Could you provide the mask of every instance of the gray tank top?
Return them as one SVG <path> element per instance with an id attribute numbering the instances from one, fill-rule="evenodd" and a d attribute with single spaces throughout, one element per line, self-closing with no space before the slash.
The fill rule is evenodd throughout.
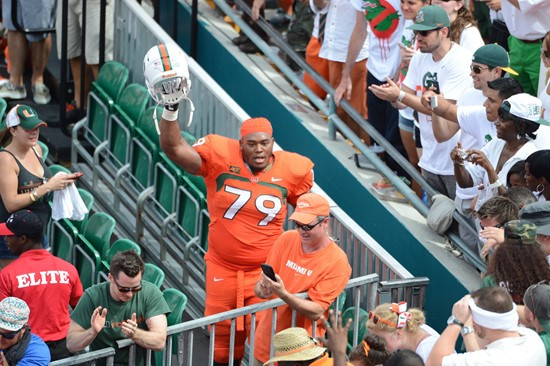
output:
<path id="1" fill-rule="evenodd" d="M 19 166 L 18 185 L 17 192 L 18 194 L 29 193 L 34 189 L 43 184 L 51 177 L 51 173 L 49 169 L 45 164 L 42 158 L 38 154 L 34 148 L 32 148 L 37 158 L 44 170 L 44 177 L 39 177 L 28 171 L 12 153 L 6 150 L 0 151 L 0 153 L 9 153 L 15 160 Z M 47 194 L 24 208 L 34 212 L 42 221 L 45 227 L 48 223 L 51 216 L 51 208 L 49 204 L 49 200 L 50 194 Z M 5 222 L 11 213 L 6 210 L 4 203 L 1 199 L 0 202 L 0 222 Z"/>

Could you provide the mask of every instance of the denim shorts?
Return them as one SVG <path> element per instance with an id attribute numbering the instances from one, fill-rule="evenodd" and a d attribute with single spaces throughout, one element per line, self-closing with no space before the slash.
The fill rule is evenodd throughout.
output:
<path id="1" fill-rule="evenodd" d="M 405 118 L 400 113 L 399 116 L 398 125 L 400 129 L 407 132 L 412 133 L 414 132 L 414 120 Z"/>

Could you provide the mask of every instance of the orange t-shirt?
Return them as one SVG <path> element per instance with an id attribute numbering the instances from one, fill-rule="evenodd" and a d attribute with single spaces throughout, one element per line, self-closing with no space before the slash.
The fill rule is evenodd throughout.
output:
<path id="1" fill-rule="evenodd" d="M 312 253 L 303 253 L 300 235 L 295 229 L 284 233 L 278 238 L 270 252 L 266 262 L 272 266 L 274 270 L 281 278 L 287 291 L 293 294 L 307 291 L 309 299 L 320 305 L 327 311 L 332 302 L 339 296 L 344 289 L 351 275 L 351 269 L 346 254 L 333 242 L 320 250 Z M 267 310 L 258 314 L 259 322 L 255 336 L 255 357 L 265 363 L 269 358 L 271 339 L 271 328 L 272 310 Z M 292 310 L 289 306 L 285 305 L 277 308 L 277 326 L 276 333 L 291 326 L 292 316 Z M 312 335 L 312 321 L 297 312 L 295 326 L 304 328 Z M 324 333 L 321 322 L 317 322 L 316 336 L 320 338 Z"/>
<path id="2" fill-rule="evenodd" d="M 236 270 L 249 270 L 256 269 L 264 262 L 275 240 L 281 235 L 287 212 L 287 203 L 294 205 L 300 195 L 308 192 L 313 184 L 313 163 L 309 159 L 298 154 L 282 151 L 273 152 L 274 161 L 271 168 L 257 174 L 253 174 L 242 158 L 239 141 L 218 135 L 209 135 L 198 140 L 193 146 L 203 159 L 198 175 L 204 176 L 207 189 L 207 203 L 211 221 L 209 228 L 208 251 L 205 258 Z"/>

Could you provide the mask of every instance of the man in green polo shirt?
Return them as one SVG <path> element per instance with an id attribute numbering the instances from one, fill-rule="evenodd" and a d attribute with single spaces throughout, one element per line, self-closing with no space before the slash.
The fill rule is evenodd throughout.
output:
<path id="1" fill-rule="evenodd" d="M 144 264 L 139 255 L 132 250 L 116 253 L 110 265 L 109 281 L 99 284 L 87 289 L 74 310 L 71 314 L 71 321 L 67 338 L 67 347 L 72 353 L 83 349 L 89 345 L 91 350 L 96 350 L 113 346 L 115 341 L 126 338 L 130 338 L 138 345 L 136 357 L 137 366 L 144 364 L 146 349 L 157 350 L 162 350 L 165 344 L 167 323 L 166 315 L 170 310 L 159 289 L 154 285 L 142 279 Z M 129 347 L 117 351 L 115 358 L 115 365 L 128 365 Z"/>

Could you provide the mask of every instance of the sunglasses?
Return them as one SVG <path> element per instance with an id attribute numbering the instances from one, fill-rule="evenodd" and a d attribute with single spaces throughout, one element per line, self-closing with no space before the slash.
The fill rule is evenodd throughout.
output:
<path id="1" fill-rule="evenodd" d="M 130 292 L 136 293 L 142 290 L 142 285 L 140 280 L 140 285 L 139 285 L 135 287 L 121 287 L 116 280 L 114 276 L 112 276 L 114 282 L 117 287 L 119 292 L 123 293 L 127 293 Z"/>
<path id="2" fill-rule="evenodd" d="M 550 59 L 550 50 L 544 50 L 541 46 L 541 53 L 545 58 Z"/>
<path id="3" fill-rule="evenodd" d="M 311 225 L 304 224 L 300 224 L 296 222 L 295 223 L 295 224 L 297 228 L 302 230 L 306 232 L 308 232 L 310 231 L 322 222 L 324 220 L 321 220 L 316 223 Z"/>
<path id="4" fill-rule="evenodd" d="M 10 340 L 17 336 L 17 334 L 22 330 L 18 330 L 18 331 L 7 333 L 0 333 L 0 337 L 2 337 L 6 339 L 10 339 Z"/>
<path id="5" fill-rule="evenodd" d="M 423 37 L 427 37 L 431 32 L 440 30 L 442 28 L 435 28 L 437 29 L 427 30 L 421 30 L 423 31 L 418 30 L 414 30 L 413 32 L 415 36 L 420 35 Z"/>
<path id="6" fill-rule="evenodd" d="M 368 318 L 370 320 L 376 325 L 380 322 L 385 324 L 391 327 L 396 328 L 397 328 L 397 324 L 378 316 L 371 311 L 369 311 Z"/>
<path id="7" fill-rule="evenodd" d="M 475 65 L 470 65 L 470 69 L 476 74 L 480 74 L 484 69 L 492 69 L 489 67 L 482 67 Z"/>

